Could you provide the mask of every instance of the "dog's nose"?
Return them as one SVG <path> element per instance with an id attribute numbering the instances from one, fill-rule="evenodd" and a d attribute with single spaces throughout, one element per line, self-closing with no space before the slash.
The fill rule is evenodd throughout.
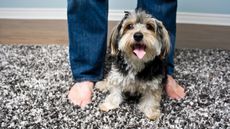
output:
<path id="1" fill-rule="evenodd" d="M 136 32 L 134 35 L 134 40 L 138 42 L 142 40 L 143 38 L 143 34 L 140 32 Z"/>

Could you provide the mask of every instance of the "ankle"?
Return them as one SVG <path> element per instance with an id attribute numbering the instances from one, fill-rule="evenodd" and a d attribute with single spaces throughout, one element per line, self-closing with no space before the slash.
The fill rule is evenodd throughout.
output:
<path id="1" fill-rule="evenodd" d="M 86 89 L 86 87 L 90 89 L 93 89 L 94 83 L 90 81 L 83 81 L 81 82 L 77 82 L 75 85 L 82 87 L 85 87 Z"/>
<path id="2" fill-rule="evenodd" d="M 95 84 L 93 82 L 89 81 L 81 81 L 83 82 L 79 82 L 79 84 L 90 86 L 93 86 Z"/>

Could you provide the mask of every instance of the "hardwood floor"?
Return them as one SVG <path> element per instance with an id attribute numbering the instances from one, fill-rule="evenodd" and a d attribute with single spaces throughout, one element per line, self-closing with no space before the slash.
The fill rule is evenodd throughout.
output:
<path id="1" fill-rule="evenodd" d="M 177 27 L 177 39 L 176 44 L 177 42 L 177 47 L 182 48 L 218 48 L 229 49 L 230 51 L 230 40 L 228 39 L 230 35 L 230 26 L 217 26 L 203 25 L 185 24 L 178 24 Z"/>
<path id="2" fill-rule="evenodd" d="M 57 44 L 68 45 L 68 37 L 67 22 L 64 20 L 14 20 L 0 19 L 0 44 Z M 230 26 L 214 26 L 206 25 L 184 24 L 177 24 L 177 40 L 176 47 L 179 48 L 217 48 L 230 49 L 230 42 L 229 38 L 230 30 Z M 111 29 L 117 22 L 111 21 L 113 22 L 109 22 L 109 28 L 108 26 L 109 34 Z"/>
<path id="3" fill-rule="evenodd" d="M 5 44 L 67 44 L 68 42 L 67 24 L 66 21 L 62 20 L 5 20 L 1 19 L 0 22 L 0 43 Z"/>

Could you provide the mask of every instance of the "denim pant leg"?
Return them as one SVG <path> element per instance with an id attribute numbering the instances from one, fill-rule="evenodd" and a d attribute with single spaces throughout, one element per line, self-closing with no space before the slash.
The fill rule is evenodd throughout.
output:
<path id="1" fill-rule="evenodd" d="M 104 60 L 106 51 L 107 31 L 108 7 L 108 0 L 68 0 L 67 14 L 68 18 L 69 45 L 69 56 L 72 73 L 75 81 L 91 81 L 95 82 L 103 78 L 103 74 Z"/>
<path id="2" fill-rule="evenodd" d="M 170 52 L 168 58 L 169 65 L 168 70 L 168 74 L 171 75 L 173 74 L 174 70 L 174 51 L 175 47 L 176 31 L 176 18 L 177 4 L 177 0 L 138 0 L 137 9 L 139 8 L 145 10 L 149 13 L 153 15 L 153 16 L 162 21 L 166 28 L 169 32 L 171 45 Z"/>

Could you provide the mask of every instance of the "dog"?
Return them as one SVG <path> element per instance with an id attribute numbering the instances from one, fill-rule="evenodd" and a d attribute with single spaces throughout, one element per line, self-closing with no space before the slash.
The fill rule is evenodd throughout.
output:
<path id="1" fill-rule="evenodd" d="M 103 103 L 99 105 L 99 109 L 106 112 L 113 109 L 118 108 L 120 104 L 124 101 L 127 96 L 129 97 L 138 96 L 139 98 L 138 107 L 150 120 L 154 120 L 160 117 L 160 104 L 163 86 L 166 84 L 167 78 L 167 56 L 169 52 L 170 48 L 170 43 L 169 36 L 168 32 L 162 22 L 158 20 L 151 15 L 142 10 L 137 10 L 134 12 L 125 12 L 125 15 L 118 25 L 116 25 L 112 31 L 110 38 L 109 45 L 110 50 L 111 48 L 111 55 L 114 59 L 112 64 L 111 69 L 106 79 L 97 83 L 96 84 L 96 88 L 102 91 L 109 90 L 110 94 L 106 97 Z"/>

